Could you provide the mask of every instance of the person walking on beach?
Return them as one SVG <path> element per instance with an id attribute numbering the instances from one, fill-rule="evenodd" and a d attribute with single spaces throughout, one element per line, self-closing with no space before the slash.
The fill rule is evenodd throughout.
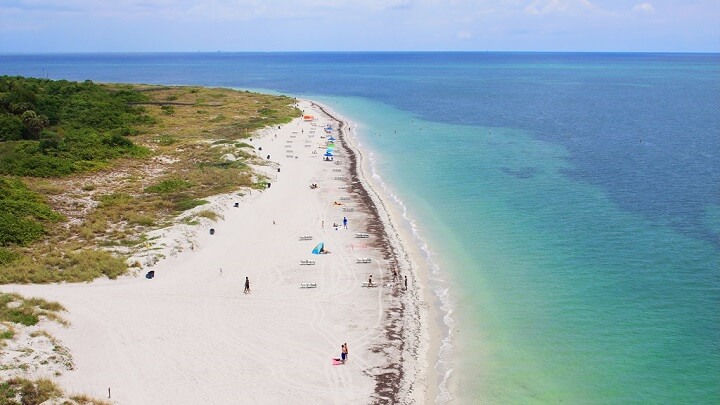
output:
<path id="1" fill-rule="evenodd" d="M 344 229 L 348 229 L 347 225 L 348 221 L 346 217 L 344 217 L 343 220 Z"/>
<path id="2" fill-rule="evenodd" d="M 394 282 L 398 281 L 398 273 L 396 269 L 394 267 L 393 270 L 393 280 Z"/>
<path id="3" fill-rule="evenodd" d="M 407 276 L 405 276 L 404 279 L 404 289 L 407 290 L 407 284 L 408 284 L 407 280 Z"/>
<path id="4" fill-rule="evenodd" d="M 247 276 L 245 282 L 245 286 L 244 293 L 246 294 L 250 293 L 250 284 L 249 279 Z"/>
<path id="5" fill-rule="evenodd" d="M 341 347 L 341 359 L 342 363 L 345 363 L 347 360 L 348 356 L 348 352 L 347 343 L 344 343 Z"/>
<path id="6" fill-rule="evenodd" d="M 370 275 L 368 281 L 368 287 L 371 287 L 373 283 L 372 282 L 372 275 Z"/>

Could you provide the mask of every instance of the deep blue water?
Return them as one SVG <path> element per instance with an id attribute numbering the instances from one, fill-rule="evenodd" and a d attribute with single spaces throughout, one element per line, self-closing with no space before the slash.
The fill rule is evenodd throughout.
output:
<path id="1" fill-rule="evenodd" d="M 359 138 L 375 153 L 377 169 L 394 192 L 404 201 L 441 267 L 436 277 L 449 279 L 454 321 L 453 353 L 440 368 L 451 368 L 450 395 L 472 402 L 662 402 L 720 403 L 720 224 L 720 54 L 401 53 L 198 53 L 188 54 L 0 55 L 0 73 L 74 80 L 167 84 L 186 84 L 264 89 L 318 98 L 358 123 Z"/>

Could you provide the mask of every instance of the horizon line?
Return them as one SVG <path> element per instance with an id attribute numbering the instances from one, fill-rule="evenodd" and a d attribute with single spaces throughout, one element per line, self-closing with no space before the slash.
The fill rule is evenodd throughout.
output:
<path id="1" fill-rule="evenodd" d="M 720 54 L 720 51 L 606 51 L 582 51 L 576 50 L 572 51 L 524 50 L 272 50 L 268 51 L 256 50 L 201 50 L 191 51 L 187 50 L 177 51 L 125 51 L 42 51 L 10 52 L 0 51 L 0 56 L 31 55 L 68 55 L 91 54 L 203 54 L 215 54 L 219 53 L 236 54 L 277 54 L 300 53 L 344 53 L 349 54 L 354 53 L 358 54 L 367 53 L 450 53 L 462 54 L 479 53 L 554 54 L 700 54 L 711 55 Z"/>

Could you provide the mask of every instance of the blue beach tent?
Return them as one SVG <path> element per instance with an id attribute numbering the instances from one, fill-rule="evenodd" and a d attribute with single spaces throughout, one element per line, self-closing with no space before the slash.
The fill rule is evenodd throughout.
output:
<path id="1" fill-rule="evenodd" d="M 312 254 L 320 254 L 322 249 L 323 249 L 325 243 L 321 242 L 312 250 Z"/>

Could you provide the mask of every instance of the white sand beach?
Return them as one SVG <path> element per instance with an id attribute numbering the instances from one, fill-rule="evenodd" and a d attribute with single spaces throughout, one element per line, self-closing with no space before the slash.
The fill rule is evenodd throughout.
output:
<path id="1" fill-rule="evenodd" d="M 214 197 L 208 207 L 218 212 L 224 219 L 195 226 L 182 225 L 156 232 L 155 247 L 163 247 L 168 257 L 135 275 L 83 284 L 26 285 L 1 286 L 1 290 L 58 301 L 67 308 L 68 327 L 50 325 L 45 328 L 66 346 L 74 359 L 75 369 L 55 378 L 65 390 L 106 398 L 111 389 L 111 401 L 120 404 L 347 403 L 425 403 L 432 360 L 428 358 L 429 338 L 427 304 L 416 260 L 403 243 L 392 218 L 364 173 L 363 164 L 352 164 L 363 155 L 352 152 L 352 140 L 345 123 L 333 161 L 322 161 L 326 141 L 323 126 L 331 123 L 338 138 L 338 124 L 309 101 L 299 101 L 301 109 L 317 118 L 313 121 L 296 120 L 279 128 L 261 130 L 251 141 L 263 158 L 270 154 L 269 165 L 261 168 L 271 180 L 269 189 Z M 348 344 L 348 362 L 332 365 L 344 342 Z M 391 267 L 399 268 L 401 280 L 407 275 L 410 288 L 406 292 L 401 281 L 394 282 Z M 313 255 L 310 251 L 321 241 L 329 254 Z M 371 275 L 378 288 L 363 288 Z M 243 294 L 245 278 L 249 277 L 251 293 Z M 143 277 L 148 270 L 156 271 L 153 280 Z M 316 288 L 301 288 L 301 283 L 315 283 Z M 301 265 L 302 260 L 313 260 L 315 265 Z M 347 217 L 348 229 L 342 228 L 343 217 Z M 357 263 L 360 258 L 369 258 L 371 263 Z M 368 238 L 357 238 L 357 233 L 368 233 Z"/>

